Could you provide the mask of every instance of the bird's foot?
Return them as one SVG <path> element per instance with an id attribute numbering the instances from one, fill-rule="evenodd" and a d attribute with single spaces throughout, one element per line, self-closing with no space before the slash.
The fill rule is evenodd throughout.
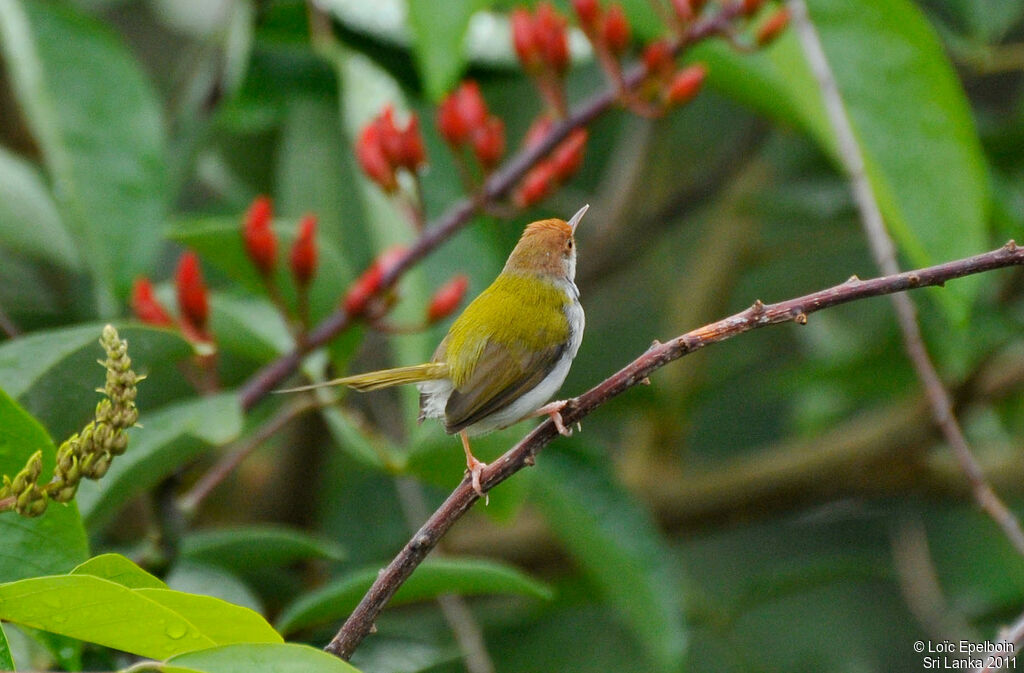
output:
<path id="1" fill-rule="evenodd" d="M 549 416 L 560 434 L 567 437 L 572 435 L 572 430 L 565 425 L 560 412 L 568 403 L 564 400 L 554 401 L 539 408 L 534 415 L 539 416 L 545 415 Z M 580 427 L 578 422 L 576 426 Z"/>
<path id="2" fill-rule="evenodd" d="M 483 469 L 487 467 L 487 464 L 472 457 L 472 460 L 467 462 L 467 470 L 471 477 L 472 488 L 477 495 L 484 500 L 485 506 L 489 504 L 489 496 L 482 490 L 481 483 L 481 476 Z"/>

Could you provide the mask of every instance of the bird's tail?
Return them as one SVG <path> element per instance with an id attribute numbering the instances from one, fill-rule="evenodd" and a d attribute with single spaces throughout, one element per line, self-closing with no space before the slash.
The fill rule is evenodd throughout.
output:
<path id="1" fill-rule="evenodd" d="M 422 382 L 444 378 L 448 375 L 448 368 L 446 363 L 432 362 L 411 366 L 382 370 L 339 378 L 316 384 L 274 391 L 280 393 L 299 392 L 318 388 L 342 385 L 352 388 L 360 392 L 364 392 L 394 386 Z"/>

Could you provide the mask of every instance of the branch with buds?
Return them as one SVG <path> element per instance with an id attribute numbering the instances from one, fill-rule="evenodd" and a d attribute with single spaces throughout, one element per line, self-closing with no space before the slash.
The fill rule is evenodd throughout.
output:
<path id="1" fill-rule="evenodd" d="M 706 70 L 699 64 L 675 72 L 674 58 L 687 47 L 712 37 L 735 37 L 738 24 L 745 24 L 757 8 L 748 0 L 737 0 L 716 5 L 713 11 L 697 0 L 673 0 L 672 6 L 689 7 L 686 21 L 674 20 L 668 25 L 673 35 L 649 45 L 640 62 L 621 68 L 619 83 L 592 96 L 573 109 L 553 113 L 550 109 L 533 123 L 538 130 L 528 134 L 521 149 L 498 167 L 497 160 L 505 152 L 504 126 L 489 111 L 475 83 L 465 82 L 444 100 L 438 111 L 438 130 L 455 155 L 470 195 L 451 205 L 432 225 L 423 226 L 416 240 L 407 249 L 386 251 L 349 287 L 339 309 L 307 333 L 295 349 L 256 372 L 241 388 L 242 406 L 248 410 L 295 371 L 307 353 L 326 344 L 359 318 L 379 323 L 393 300 L 387 295 L 402 275 L 467 224 L 473 215 L 510 196 L 515 207 L 531 206 L 548 196 L 580 167 L 586 142 L 586 127 L 617 104 L 625 104 L 622 91 L 641 92 L 659 104 L 680 104 L 693 98 L 700 89 Z M 542 3 L 530 17 L 530 40 L 520 37 L 517 55 L 526 56 L 527 71 L 544 71 L 548 82 L 561 72 L 562 54 L 552 31 L 565 29 L 564 19 L 554 20 Z M 375 148 L 380 129 L 359 140 L 368 146 L 356 149 L 374 155 L 373 171 L 362 161 L 363 171 L 387 192 L 393 172 L 404 169 L 415 175 L 417 171 L 395 159 L 403 153 Z M 405 137 L 413 122 L 402 131 L 382 113 L 387 133 Z M 603 41 L 617 45 L 622 26 L 604 32 Z M 473 174 L 466 151 L 479 167 L 480 180 Z M 370 125 L 380 125 L 381 116 Z"/>
<path id="2" fill-rule="evenodd" d="M 1006 267 L 1024 265 L 1024 248 L 1011 241 L 1004 246 L 987 253 L 922 269 L 865 280 L 852 277 L 844 283 L 803 296 L 772 304 L 765 304 L 758 300 L 746 310 L 679 336 L 666 343 L 654 342 L 645 353 L 585 393 L 568 401 L 561 413 L 565 425 L 577 423 L 600 406 L 638 384 L 648 385 L 651 374 L 669 363 L 704 347 L 762 327 L 790 322 L 804 325 L 813 312 L 854 301 L 930 286 L 940 286 L 949 280 Z M 377 616 L 389 600 L 452 526 L 480 498 L 467 476 L 429 518 L 387 567 L 382 570 L 361 601 L 325 649 L 343 659 L 349 659 L 359 644 L 372 629 Z M 480 477 L 481 490 L 487 492 L 523 468 L 534 464 L 536 455 L 559 434 L 550 418 L 539 425 L 512 448 L 485 468 Z"/>

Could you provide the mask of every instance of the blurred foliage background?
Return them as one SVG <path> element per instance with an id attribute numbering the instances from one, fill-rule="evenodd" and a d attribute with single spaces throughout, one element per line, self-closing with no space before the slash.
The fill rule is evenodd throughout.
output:
<path id="1" fill-rule="evenodd" d="M 465 74 L 479 82 L 514 151 L 542 104 L 510 49 L 505 1 L 323 0 L 336 40 L 327 46 L 311 40 L 308 7 L 296 0 L 0 0 L 0 305 L 9 329 L 0 344 L 0 387 L 58 442 L 89 420 L 100 378 L 95 343 L 103 320 L 117 323 L 140 373 L 141 426 L 104 480 L 83 484 L 74 507 L 55 506 L 37 521 L 0 514 L 0 582 L 67 571 L 93 554 L 118 550 L 183 591 L 213 595 L 261 611 L 291 640 L 323 646 L 373 575 L 462 477 L 463 453 L 435 424 L 415 425 L 415 390 L 350 397 L 284 424 L 194 511 L 171 507 L 219 457 L 239 448 L 295 398 L 272 396 L 244 414 L 233 391 L 260 367 L 291 348 L 291 339 L 242 250 L 241 215 L 258 193 L 274 198 L 277 235 L 290 242 L 301 214 L 317 214 L 322 264 L 311 293 L 314 320 L 328 316 L 351 281 L 387 246 L 416 237 L 401 210 L 360 175 L 351 149 L 358 130 L 387 102 L 420 115 L 431 165 L 421 178 L 429 217 L 437 217 L 463 193 L 458 173 L 433 124 L 435 104 Z M 875 299 L 815 314 L 807 325 L 759 331 L 691 355 L 596 412 L 571 439 L 561 439 L 463 519 L 442 543 L 446 563 L 422 574 L 421 597 L 464 592 L 497 671 L 917 671 L 916 639 L 985 639 L 1024 610 L 1024 561 L 971 499 L 967 483 L 934 426 L 886 299 Z M 400 281 L 394 322 L 416 323 L 433 289 L 458 272 L 469 274 L 471 296 L 491 282 L 527 221 L 592 207 L 579 233 L 579 285 L 587 315 L 587 333 L 562 395 L 581 393 L 642 352 L 653 339 L 671 337 L 763 300 L 781 300 L 875 272 L 812 78 L 793 34 L 766 50 L 746 55 L 717 40 L 685 55 L 709 65 L 708 89 L 686 107 L 654 122 L 617 109 L 592 125 L 583 169 L 544 203 L 506 218 L 480 216 Z M 906 269 L 977 254 L 1024 232 L 1024 5 L 1017 0 L 809 0 L 868 162 L 869 171 Z M 913 294 L 929 349 L 956 401 L 956 412 L 993 486 L 1017 512 L 1024 509 L 1024 277 L 1015 270 L 996 272 Z M 183 248 L 197 251 L 212 292 L 210 329 L 217 343 L 217 390 L 197 392 L 192 348 L 178 333 L 131 323 L 128 299 L 133 278 L 149 276 L 166 305 L 174 305 L 173 267 Z M 436 601 L 412 600 L 386 611 L 351 663 L 366 671 L 465 671 L 459 646 Z M 305 362 L 307 376 L 421 362 L 444 334 L 445 322 L 415 335 L 386 335 L 357 325 Z M 4 628 L 20 668 L 105 671 L 131 662 L 115 651 L 7 623 Z M 605 85 L 582 35 L 575 34 L 568 93 L 575 102 Z M 625 0 L 637 47 L 664 31 L 648 2 Z M 526 432 L 527 423 L 476 441 L 478 456 L 492 460 Z M 5 473 L 17 471 L 30 451 L 0 440 Z"/>

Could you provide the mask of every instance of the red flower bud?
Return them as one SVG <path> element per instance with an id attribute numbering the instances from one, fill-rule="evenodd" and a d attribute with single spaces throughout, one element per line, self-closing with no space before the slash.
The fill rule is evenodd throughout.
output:
<path id="1" fill-rule="evenodd" d="M 588 135 L 586 129 L 575 129 L 570 135 L 555 148 L 551 155 L 551 161 L 556 179 L 560 182 L 564 182 L 577 172 L 582 163 L 584 151 Z"/>
<path id="2" fill-rule="evenodd" d="M 180 257 L 175 276 L 178 305 L 183 321 L 200 333 L 204 331 L 209 314 L 208 299 L 208 291 L 203 279 L 200 268 L 198 258 L 194 252 L 188 251 Z"/>
<path id="3" fill-rule="evenodd" d="M 434 323 L 452 314 L 461 303 L 469 285 L 468 276 L 459 274 L 440 287 L 434 294 L 429 304 L 427 312 L 427 323 Z"/>
<path id="4" fill-rule="evenodd" d="M 671 0 L 671 4 L 676 15 L 680 22 L 686 23 L 693 19 L 699 8 L 694 6 L 696 3 L 689 0 Z"/>
<path id="5" fill-rule="evenodd" d="M 673 59 L 672 49 L 666 40 L 657 40 L 647 45 L 643 53 L 643 60 L 647 68 L 649 74 L 656 75 L 663 73 L 671 66 Z"/>
<path id="6" fill-rule="evenodd" d="M 458 98 L 459 92 L 457 90 L 443 98 L 438 108 L 437 117 L 437 127 L 442 137 L 449 145 L 457 147 L 463 144 L 467 140 L 469 129 L 459 112 Z"/>
<path id="7" fill-rule="evenodd" d="M 475 130 L 472 139 L 473 152 L 481 165 L 485 170 L 489 170 L 498 164 L 505 151 L 505 139 L 504 124 L 500 118 L 491 115 L 485 125 Z"/>
<path id="8" fill-rule="evenodd" d="M 422 136 L 419 129 L 418 117 L 412 113 L 405 129 L 401 131 L 401 151 L 397 164 L 411 172 L 416 172 L 426 161 L 426 152 Z"/>
<path id="9" fill-rule="evenodd" d="M 523 179 L 514 195 L 514 202 L 519 208 L 524 208 L 539 202 L 551 193 L 555 186 L 557 179 L 553 163 L 549 161 L 543 161 L 530 170 Z"/>
<path id="10" fill-rule="evenodd" d="M 301 287 L 307 286 L 316 272 L 318 254 L 315 237 L 317 218 L 312 213 L 303 217 L 299 224 L 299 233 L 292 247 L 290 259 L 292 273 L 297 285 Z"/>
<path id="11" fill-rule="evenodd" d="M 367 301 L 380 289 L 382 279 L 393 269 L 395 265 L 405 254 L 405 248 L 401 246 L 394 246 L 381 253 L 363 273 L 349 288 L 343 300 L 343 305 L 347 313 L 354 315 L 361 313 L 365 310 Z"/>
<path id="12" fill-rule="evenodd" d="M 534 40 L 543 60 L 552 70 L 559 74 L 563 73 L 568 67 L 570 60 L 565 20 L 554 8 L 549 2 L 542 2 L 537 5 L 534 17 Z"/>
<path id="13" fill-rule="evenodd" d="M 259 196 L 254 199 L 246 213 L 243 225 L 243 237 L 247 254 L 260 273 L 266 277 L 272 274 L 276 265 L 277 241 L 271 225 L 272 215 L 272 202 L 267 196 Z"/>
<path id="14" fill-rule="evenodd" d="M 620 4 L 613 4 L 608 9 L 605 19 L 603 30 L 603 38 L 609 50 L 616 55 L 621 54 L 629 44 L 631 37 L 631 27 Z"/>
<path id="15" fill-rule="evenodd" d="M 474 81 L 464 81 L 456 92 L 457 99 L 457 110 L 466 127 L 468 133 L 484 124 L 489 114 L 487 106 L 483 98 L 478 84 Z"/>
<path id="16" fill-rule="evenodd" d="M 172 326 L 174 321 L 163 306 L 155 296 L 152 285 L 149 279 L 145 277 L 139 277 L 134 280 L 131 297 L 131 306 L 134 313 L 139 320 L 147 324 L 158 326 Z"/>
<path id="17" fill-rule="evenodd" d="M 394 169 L 385 152 L 381 135 L 381 127 L 376 120 L 366 126 L 361 133 L 356 146 L 356 156 L 362 170 L 370 179 L 378 184 L 385 193 L 390 193 L 397 189 L 397 183 Z"/>
<path id="18" fill-rule="evenodd" d="M 402 136 L 394 121 L 394 107 L 388 103 L 371 123 L 376 125 L 378 129 L 377 133 L 384 156 L 393 168 L 399 164 L 404 156 Z"/>
<path id="19" fill-rule="evenodd" d="M 702 64 L 695 64 L 682 70 L 673 77 L 666 94 L 666 100 L 669 104 L 680 105 L 689 101 L 699 92 L 707 73 L 707 68 Z"/>
<path id="20" fill-rule="evenodd" d="M 755 14 L 763 4 L 764 0 L 742 0 L 742 13 L 748 16 Z"/>
<path id="21" fill-rule="evenodd" d="M 527 71 L 532 71 L 540 65 L 541 57 L 538 46 L 536 26 L 533 16 L 525 8 L 517 8 L 512 12 L 511 19 L 513 46 L 520 62 Z"/>
<path id="22" fill-rule="evenodd" d="M 375 262 L 354 281 L 347 291 L 343 300 L 344 309 L 350 315 L 357 315 L 363 311 L 368 300 L 380 287 L 381 272 L 378 264 Z"/>
<path id="23" fill-rule="evenodd" d="M 572 5 L 577 15 L 580 25 L 588 34 L 594 32 L 597 28 L 601 13 L 601 9 L 597 0 L 572 0 Z"/>
<path id="24" fill-rule="evenodd" d="M 766 46 L 775 40 L 785 29 L 788 25 L 790 16 L 788 8 L 783 7 L 779 9 L 774 13 L 761 25 L 756 34 L 756 40 L 759 46 Z"/>

